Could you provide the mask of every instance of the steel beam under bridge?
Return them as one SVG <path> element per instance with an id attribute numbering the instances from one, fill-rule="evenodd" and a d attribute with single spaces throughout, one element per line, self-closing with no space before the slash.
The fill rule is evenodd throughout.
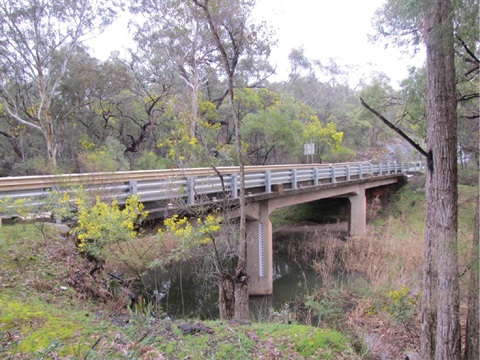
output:
<path id="1" fill-rule="evenodd" d="M 267 197 L 256 196 L 254 201 L 249 202 L 246 213 L 247 221 L 247 273 L 250 277 L 249 284 L 249 295 L 271 295 L 273 291 L 273 261 L 272 226 L 268 216 L 276 209 L 322 199 L 335 197 L 348 198 L 350 202 L 349 217 L 349 236 L 361 236 L 366 234 L 366 189 L 398 183 L 400 177 L 389 177 L 391 178 L 360 180 L 348 183 L 340 183 L 323 186 L 303 188 L 289 191 L 282 194 L 272 193 Z"/>

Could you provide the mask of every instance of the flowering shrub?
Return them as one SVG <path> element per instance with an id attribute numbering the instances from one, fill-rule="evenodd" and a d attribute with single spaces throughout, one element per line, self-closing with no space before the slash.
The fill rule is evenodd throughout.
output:
<path id="1" fill-rule="evenodd" d="M 418 295 L 413 295 L 405 285 L 402 286 L 400 291 L 396 290 L 390 291 L 387 296 L 387 304 L 384 308 L 391 317 L 394 322 L 398 323 L 407 322 L 411 320 L 416 311 L 420 296 Z"/>
<path id="2" fill-rule="evenodd" d="M 197 218 L 197 221 L 190 220 L 186 217 L 180 217 L 176 214 L 164 221 L 165 229 L 161 229 L 157 232 L 161 238 L 165 236 L 172 236 L 179 242 L 174 256 L 180 256 L 184 257 L 188 251 L 193 249 L 199 246 L 209 244 L 217 237 L 220 230 L 220 224 L 223 219 L 219 216 L 215 216 L 211 214 L 201 218 Z"/>
<path id="3" fill-rule="evenodd" d="M 105 256 L 103 249 L 107 245 L 131 240 L 138 236 L 138 231 L 137 226 L 148 214 L 144 209 L 143 204 L 138 201 L 138 196 L 131 196 L 126 201 L 125 207 L 121 210 L 116 199 L 109 205 L 103 202 L 97 196 L 95 205 L 91 206 L 87 200 L 86 196 L 80 193 L 77 197 L 75 201 L 78 211 L 77 225 L 73 231 L 77 236 L 79 250 L 102 260 Z"/>

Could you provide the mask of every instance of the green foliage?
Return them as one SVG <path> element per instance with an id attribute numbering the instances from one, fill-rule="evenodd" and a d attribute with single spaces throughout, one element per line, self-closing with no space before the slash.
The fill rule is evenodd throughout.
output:
<path id="1" fill-rule="evenodd" d="M 276 163 L 303 159 L 303 143 L 313 141 L 316 145 L 316 159 L 327 157 L 333 158 L 348 158 L 354 155 L 352 151 L 342 146 L 343 132 L 337 130 L 337 119 L 333 116 L 324 122 L 320 121 L 314 109 L 304 103 L 296 101 L 288 96 L 265 89 L 260 90 L 256 92 L 250 89 L 240 91 L 242 109 L 245 114 L 242 126 L 242 136 L 247 141 L 248 147 L 247 151 L 248 157 L 253 164 L 259 164 Z"/>
<path id="2" fill-rule="evenodd" d="M 377 34 L 372 37 L 372 41 L 391 40 L 394 45 L 407 48 L 412 44 L 414 49 L 418 49 L 421 40 L 420 23 L 420 17 L 422 13 L 421 8 L 422 2 L 414 0 L 403 0 L 399 1 L 393 0 L 389 0 L 380 8 L 376 12 L 373 22 L 373 26 L 377 30 Z"/>
<path id="3" fill-rule="evenodd" d="M 426 120 L 426 68 L 415 68 L 413 67 L 409 69 L 409 77 L 401 82 L 400 96 L 405 100 L 405 107 L 404 111 L 405 115 L 405 119 L 408 123 L 412 132 L 422 140 L 426 140 L 427 121 Z"/>
<path id="4" fill-rule="evenodd" d="M 392 97 L 394 97 L 394 92 L 390 84 L 390 80 L 383 72 L 375 75 L 371 83 L 360 91 L 360 96 L 368 105 L 381 113 L 385 117 L 391 120 L 397 118 L 397 111 L 396 107 L 390 106 L 392 102 Z M 358 112 L 357 119 L 368 129 L 365 135 L 368 137 L 370 147 L 376 147 L 383 144 L 388 138 L 388 137 L 397 136 L 391 131 L 377 117 L 364 107 L 361 107 Z"/>
<path id="5" fill-rule="evenodd" d="M 82 142 L 82 146 L 84 150 L 79 156 L 82 166 L 86 172 L 103 172 L 126 171 L 130 169 L 129 160 L 124 155 L 125 148 L 118 140 L 112 137 L 108 137 L 104 145 L 98 149 L 90 142 Z"/>
<path id="6" fill-rule="evenodd" d="M 22 162 L 17 162 L 14 166 L 14 173 L 17 173 L 29 175 L 51 174 L 51 168 L 46 157 L 42 155 L 38 154 Z M 11 174 L 10 170 L 7 175 Z"/>
<path id="7" fill-rule="evenodd" d="M 167 169 L 174 165 L 174 163 L 172 160 L 158 156 L 155 152 L 151 151 L 144 151 L 136 162 L 135 166 L 132 166 L 132 170 L 150 170 L 163 169 Z"/>
<path id="8" fill-rule="evenodd" d="M 343 132 L 338 132 L 336 124 L 332 122 L 328 122 L 324 127 L 317 118 L 309 120 L 306 125 L 303 133 L 304 141 L 307 143 L 313 142 L 315 145 L 315 150 L 319 160 L 327 160 L 331 157 L 338 154 L 347 154 L 350 152 L 346 148 L 341 146 L 343 138 Z"/>
<path id="9" fill-rule="evenodd" d="M 332 327 L 338 329 L 344 328 L 345 324 L 346 313 L 342 306 L 344 294 L 339 290 L 330 290 L 330 291 L 314 296 L 308 296 L 304 306 L 311 310 L 314 316 L 318 317 L 318 325 Z"/>
<path id="10" fill-rule="evenodd" d="M 260 164 L 272 162 L 276 163 L 283 162 L 282 159 L 288 158 L 297 153 L 301 147 L 300 137 L 302 125 L 298 119 L 293 119 L 289 118 L 288 114 L 279 109 L 266 109 L 268 110 L 253 114 L 253 113 L 246 116 L 243 121 L 242 133 L 244 137 L 250 139 L 249 146 L 247 152 L 253 154 L 250 156 L 254 164 Z"/>

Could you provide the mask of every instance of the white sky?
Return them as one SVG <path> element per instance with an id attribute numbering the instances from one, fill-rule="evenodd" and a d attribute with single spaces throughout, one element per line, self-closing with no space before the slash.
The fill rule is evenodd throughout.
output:
<path id="1" fill-rule="evenodd" d="M 326 65 L 332 57 L 338 64 L 349 65 L 358 65 L 360 70 L 351 76 L 357 78 L 365 74 L 369 74 L 375 71 L 383 72 L 392 79 L 392 85 L 395 87 L 399 81 L 407 77 L 407 70 L 409 65 L 420 65 L 424 59 L 421 53 L 414 58 L 401 53 L 399 49 L 391 47 L 385 50 L 383 44 L 372 44 L 368 42 L 368 34 L 375 33 L 370 23 L 375 11 L 383 4 L 384 0 L 257 0 L 257 5 L 254 15 L 259 19 L 264 20 L 271 24 L 276 31 L 278 46 L 272 53 L 271 62 L 277 66 L 278 80 L 285 79 L 289 69 L 288 56 L 290 49 L 304 47 L 307 58 L 311 60 L 319 60 Z M 121 18 L 99 37 L 88 42 L 89 46 L 93 48 L 95 56 L 102 60 L 108 58 L 110 52 L 117 50 L 122 52 L 130 46 L 126 18 Z"/>

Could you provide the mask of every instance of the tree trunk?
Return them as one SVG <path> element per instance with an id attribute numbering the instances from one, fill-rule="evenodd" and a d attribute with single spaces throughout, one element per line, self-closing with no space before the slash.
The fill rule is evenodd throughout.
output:
<path id="1" fill-rule="evenodd" d="M 474 226 L 473 244 L 471 254 L 469 286 L 468 287 L 468 297 L 467 302 L 468 306 L 467 310 L 466 337 L 464 360 L 479 360 L 480 356 L 479 329 L 479 318 L 480 320 L 479 303 L 480 282 L 479 275 L 479 254 L 480 250 L 479 245 L 479 229 L 480 225 L 479 216 L 480 198 L 477 197 Z"/>
<path id="2" fill-rule="evenodd" d="M 426 187 L 425 250 L 424 283 L 424 293 L 422 305 L 422 335 L 421 340 L 423 359 L 460 359 L 461 351 L 460 342 L 458 264 L 457 243 L 458 212 L 457 197 L 457 122 L 456 111 L 453 24 L 451 16 L 453 12 L 450 0 L 434 0 L 424 2 L 424 39 L 427 50 L 427 103 L 428 117 L 427 144 L 428 164 Z"/>
<path id="3" fill-rule="evenodd" d="M 220 319 L 229 319 L 233 318 L 234 314 L 235 303 L 234 290 L 234 284 L 231 278 L 225 276 L 219 279 L 219 311 Z"/>
<path id="4" fill-rule="evenodd" d="M 39 96 L 41 100 L 39 105 L 39 109 L 37 115 L 40 125 L 42 134 L 43 134 L 46 144 L 47 155 L 47 159 L 51 168 L 50 171 L 55 173 L 56 165 L 56 143 L 53 120 L 50 107 L 51 101 L 47 93 L 47 86 L 46 81 L 41 64 L 37 64 L 39 91 Z M 42 118 L 42 111 L 44 115 Z"/>
<path id="5" fill-rule="evenodd" d="M 249 318 L 248 296 L 248 277 L 245 272 L 247 259 L 246 223 L 246 216 L 245 179 L 244 162 L 243 149 L 240 130 L 241 124 L 238 114 L 235 108 L 233 89 L 233 73 L 229 80 L 230 99 L 232 110 L 232 114 L 234 118 L 235 134 L 236 139 L 235 144 L 236 148 L 237 160 L 239 164 L 240 177 L 239 198 L 240 213 L 239 236 L 239 245 L 238 260 L 236 274 L 235 301 L 235 319 L 240 320 L 244 320 Z"/>
<path id="6" fill-rule="evenodd" d="M 242 46 L 241 42 L 245 39 L 234 39 L 230 38 L 232 48 L 229 54 L 222 42 L 218 31 L 210 13 L 209 0 L 202 2 L 198 0 L 193 0 L 193 2 L 202 8 L 206 16 L 207 22 L 217 48 L 220 54 L 221 61 L 227 78 L 229 98 L 234 125 L 236 154 L 239 167 L 240 176 L 239 197 L 240 219 L 238 260 L 235 279 L 235 319 L 240 320 L 248 319 L 249 315 L 248 300 L 248 277 L 245 273 L 247 257 L 246 224 L 246 214 L 245 181 L 244 162 L 243 147 L 240 130 L 241 126 L 241 120 L 235 106 L 234 91 L 234 77 L 239 58 L 242 50 Z"/>

